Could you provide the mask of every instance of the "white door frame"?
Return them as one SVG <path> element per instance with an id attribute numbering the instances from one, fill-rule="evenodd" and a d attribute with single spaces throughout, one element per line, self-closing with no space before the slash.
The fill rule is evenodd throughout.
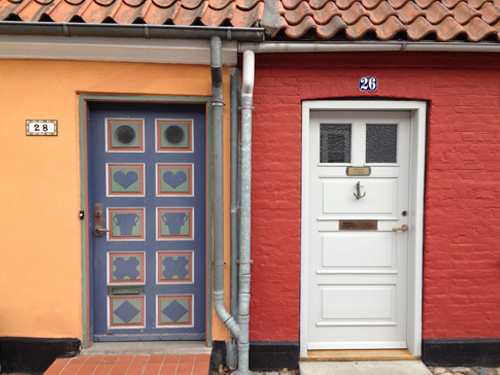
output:
<path id="1" fill-rule="evenodd" d="M 302 161 L 301 216 L 301 288 L 300 331 L 300 358 L 306 358 L 308 338 L 307 325 L 307 294 L 309 278 L 308 272 L 309 214 L 308 202 L 310 174 L 309 167 L 309 128 L 311 111 L 320 110 L 343 111 L 347 110 L 364 111 L 411 111 L 410 123 L 409 210 L 408 224 L 411 229 L 408 233 L 409 237 L 408 262 L 407 327 L 407 343 L 408 351 L 415 357 L 421 357 L 422 329 L 422 297 L 423 275 L 423 255 L 425 159 L 427 104 L 422 101 L 396 101 L 382 100 L 378 101 L 354 100 L 320 100 L 318 101 L 303 101 L 302 106 Z"/>

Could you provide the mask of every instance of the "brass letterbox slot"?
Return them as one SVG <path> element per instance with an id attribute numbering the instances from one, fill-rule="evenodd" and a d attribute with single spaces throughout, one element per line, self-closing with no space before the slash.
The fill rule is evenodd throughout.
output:
<path id="1" fill-rule="evenodd" d="M 108 295 L 143 295 L 144 293 L 144 286 L 109 286 L 108 289 Z"/>
<path id="2" fill-rule="evenodd" d="M 341 220 L 339 223 L 339 230 L 377 230 L 378 226 L 378 224 L 377 220 Z"/>

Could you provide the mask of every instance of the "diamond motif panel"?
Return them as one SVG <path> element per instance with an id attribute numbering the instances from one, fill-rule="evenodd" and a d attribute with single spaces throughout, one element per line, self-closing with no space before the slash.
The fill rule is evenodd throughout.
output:
<path id="1" fill-rule="evenodd" d="M 112 230 L 108 235 L 108 240 L 144 240 L 144 208 L 108 208 L 108 224 Z"/>
<path id="2" fill-rule="evenodd" d="M 193 196 L 193 164 L 157 164 L 157 195 L 162 196 Z"/>
<path id="3" fill-rule="evenodd" d="M 106 119 L 106 152 L 144 152 L 144 120 L 140 119 Z"/>
<path id="4" fill-rule="evenodd" d="M 108 255 L 108 284 L 143 284 L 145 280 L 144 277 L 145 273 L 144 266 L 144 252 L 134 252 L 126 253 L 110 252 Z"/>
<path id="5" fill-rule="evenodd" d="M 144 326 L 144 296 L 136 297 L 109 297 L 109 328 L 140 328 Z"/>
<path id="6" fill-rule="evenodd" d="M 193 251 L 170 251 L 168 252 L 158 252 L 157 261 L 157 267 L 158 283 L 193 283 Z"/>
<path id="7" fill-rule="evenodd" d="M 144 196 L 144 164 L 107 164 L 107 196 Z"/>
<path id="8" fill-rule="evenodd" d="M 158 208 L 157 213 L 157 232 L 159 240 L 189 240 L 194 238 L 193 230 L 193 217 L 194 215 L 193 208 Z"/>
<path id="9" fill-rule="evenodd" d="M 193 295 L 176 295 L 174 296 L 158 296 L 158 320 L 157 325 L 160 327 L 168 327 L 191 326 L 193 325 L 192 313 L 193 299 Z"/>
<path id="10" fill-rule="evenodd" d="M 176 120 L 158 119 L 156 122 L 156 148 L 158 152 L 193 152 L 193 141 L 192 128 L 193 120 Z"/>

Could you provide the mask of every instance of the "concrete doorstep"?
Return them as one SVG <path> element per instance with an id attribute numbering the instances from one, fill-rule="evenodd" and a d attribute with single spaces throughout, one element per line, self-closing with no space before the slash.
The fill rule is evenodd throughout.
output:
<path id="1" fill-rule="evenodd" d="M 363 361 L 341 362 L 334 361 L 326 362 L 299 362 L 300 375 L 433 375 L 420 360 L 409 360 L 407 361 Z"/>

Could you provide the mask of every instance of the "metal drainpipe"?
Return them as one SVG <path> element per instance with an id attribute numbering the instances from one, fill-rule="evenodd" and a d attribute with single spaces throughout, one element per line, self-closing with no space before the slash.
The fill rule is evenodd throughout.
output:
<path id="1" fill-rule="evenodd" d="M 230 197 L 231 213 L 231 258 L 230 311 L 232 316 L 237 316 L 238 312 L 238 247 L 239 243 L 238 232 L 238 216 L 239 212 L 238 185 L 239 180 L 238 175 L 238 171 L 239 159 L 238 155 L 239 145 L 239 107 L 240 83 L 241 73 L 239 69 L 232 69 L 230 80 L 230 122 L 231 126 L 230 137 L 231 162 L 230 179 L 231 199 Z M 226 342 L 227 364 L 230 370 L 234 370 L 237 366 L 237 346 L 233 336 L 230 341 Z"/>
<path id="2" fill-rule="evenodd" d="M 246 375 L 250 374 L 249 367 L 249 317 L 250 288 L 251 240 L 251 191 L 252 125 L 253 95 L 255 64 L 255 54 L 251 51 L 245 51 L 243 55 L 243 73 L 241 99 L 241 180 L 240 187 L 241 191 L 240 195 L 241 201 L 240 226 L 239 232 L 240 236 L 239 279 L 239 300 L 238 323 L 240 327 L 240 336 L 238 340 L 238 366 L 237 375 Z"/>
<path id="3" fill-rule="evenodd" d="M 218 316 L 230 331 L 233 336 L 238 339 L 240 335 L 239 325 L 233 317 L 226 309 L 224 305 L 224 267 L 225 263 L 224 258 L 224 211 L 223 202 L 224 196 L 223 183 L 223 108 L 224 104 L 223 97 L 222 70 L 222 43 L 220 38 L 216 36 L 210 39 L 211 53 L 212 98 L 213 146 L 213 177 L 214 225 L 214 288 L 213 293 L 214 303 L 214 307 Z"/>

